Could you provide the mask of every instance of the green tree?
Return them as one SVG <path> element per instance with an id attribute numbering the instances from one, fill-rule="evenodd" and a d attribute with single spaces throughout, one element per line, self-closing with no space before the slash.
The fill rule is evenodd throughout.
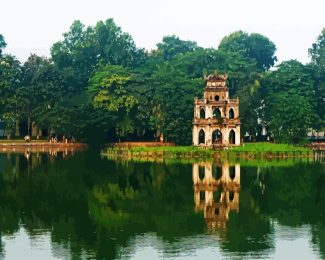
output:
<path id="1" fill-rule="evenodd" d="M 279 92 L 274 94 L 269 97 L 274 100 L 268 107 L 268 114 L 270 114 L 270 120 L 269 125 L 271 130 L 274 135 L 276 140 L 283 142 L 292 143 L 296 143 L 305 140 L 307 133 L 308 128 L 311 126 L 311 122 L 312 108 L 310 104 L 306 98 L 300 95 L 294 90 L 292 90 L 285 92 Z"/>
<path id="2" fill-rule="evenodd" d="M 264 118 L 261 115 L 262 99 L 260 91 L 261 87 L 261 82 L 263 79 L 263 74 L 257 73 L 252 73 L 243 81 L 242 86 L 236 93 L 240 100 L 239 106 L 241 125 L 241 133 L 243 137 L 247 133 L 253 135 L 259 132 L 258 125 L 267 126 L 264 122 L 258 119 Z M 260 121 L 259 125 L 258 121 Z"/>
<path id="3" fill-rule="evenodd" d="M 295 103 L 290 101 L 292 97 L 286 102 L 283 100 L 293 94 L 296 97 L 300 96 L 299 100 L 305 102 L 301 106 L 301 112 L 304 111 L 308 114 L 298 113 L 296 114 L 302 116 L 301 120 L 306 119 L 306 123 L 300 124 L 304 128 L 307 126 L 319 129 L 321 122 L 321 115 L 318 111 L 319 99 L 318 94 L 319 92 L 318 87 L 314 80 L 312 71 L 310 67 L 302 64 L 296 60 L 292 60 L 281 63 L 276 70 L 267 74 L 263 81 L 261 90 L 262 94 L 261 94 L 263 101 L 263 113 L 265 122 L 271 122 L 275 126 L 275 118 L 279 119 L 277 114 L 269 112 L 277 106 L 279 110 L 284 109 L 280 106 L 286 104 L 286 107 L 290 108 L 289 114 Z M 301 140 L 303 137 L 301 132 L 297 130 L 297 140 Z M 288 127 L 293 125 L 288 122 Z M 280 120 L 280 125 L 284 122 Z M 276 126 L 273 130 L 277 130 Z M 284 94 L 283 98 L 280 97 Z M 283 102 L 281 105 L 280 101 Z M 284 140 L 285 136 L 283 136 Z"/>
<path id="4" fill-rule="evenodd" d="M 163 133 L 167 140 L 175 142 L 179 144 L 191 144 L 191 139 L 193 108 L 194 97 L 200 94 L 203 82 L 202 78 L 190 78 L 185 74 L 171 66 L 172 67 L 164 67 L 158 70 L 150 79 L 155 89 L 152 99 L 154 104 L 153 111 L 154 118 L 153 119 L 157 127 L 157 132 L 156 136 L 158 137 L 160 133 Z"/>
<path id="5" fill-rule="evenodd" d="M 128 111 L 137 103 L 136 99 L 131 95 L 130 96 L 125 87 L 128 81 L 130 81 L 131 77 L 130 71 L 129 71 L 121 66 L 113 65 L 108 65 L 99 69 L 90 80 L 88 89 L 91 96 L 92 102 L 95 108 L 103 109 L 115 112 L 119 111 L 119 109 L 124 108 Z"/>
<path id="6" fill-rule="evenodd" d="M 0 34 L 0 58 L 2 55 L 3 49 L 5 48 L 7 44 L 6 43 L 4 38 L 2 34 Z"/>
<path id="7" fill-rule="evenodd" d="M 63 79 L 61 75 L 48 59 L 32 54 L 24 64 L 22 68 L 22 72 L 21 85 L 17 88 L 16 93 L 17 96 L 22 119 L 27 121 L 28 134 L 31 134 L 30 129 L 32 121 L 37 123 L 38 117 L 42 116 L 57 103 L 62 100 L 65 90 Z"/>
<path id="8" fill-rule="evenodd" d="M 241 31 L 237 31 L 223 38 L 220 43 L 218 48 L 227 52 L 237 52 L 246 57 L 255 60 L 257 63 L 257 68 L 261 71 L 267 70 L 273 66 L 277 60 L 275 55 L 276 47 L 274 43 L 266 37 L 262 35 L 255 33 L 249 34 L 245 32 Z"/>
<path id="9" fill-rule="evenodd" d="M 18 99 L 16 94 L 16 90 L 20 83 L 21 71 L 21 67 L 20 62 L 13 56 L 9 55 L 5 55 L 2 57 L 0 57 L 0 97 L 1 95 L 0 102 L 0 115 L 2 119 L 5 123 L 8 134 L 12 135 L 14 132 L 16 123 L 19 117 L 20 112 L 18 106 L 19 104 Z"/>
<path id="10" fill-rule="evenodd" d="M 162 42 L 157 44 L 157 50 L 158 54 L 162 55 L 162 56 L 164 60 L 169 60 L 179 54 L 182 54 L 195 51 L 198 47 L 196 42 L 190 41 L 186 41 L 179 39 L 177 36 L 174 35 L 170 36 L 164 36 Z"/>
<path id="11" fill-rule="evenodd" d="M 103 65 L 104 64 L 121 65 L 125 67 L 133 68 L 138 66 L 142 64 L 145 60 L 146 56 L 144 50 L 140 48 L 137 48 L 132 37 L 128 33 L 122 32 L 121 28 L 116 25 L 113 19 L 107 19 L 105 22 L 101 21 L 97 22 L 96 26 L 93 28 L 93 32 L 96 43 L 97 53 L 97 58 L 99 62 Z"/>
<path id="12" fill-rule="evenodd" d="M 315 43 L 313 43 L 311 48 L 308 49 L 309 56 L 311 57 L 311 62 L 316 65 L 322 68 L 323 69 L 325 69 L 325 28 L 323 28 Z"/>
<path id="13" fill-rule="evenodd" d="M 137 100 L 128 89 L 127 85 L 132 82 L 132 75 L 130 70 L 117 65 L 106 65 L 96 71 L 89 81 L 88 90 L 92 104 L 95 110 L 101 110 L 111 114 L 118 118 L 118 122 L 115 123 L 115 127 L 119 134 L 124 135 L 134 130 L 132 121 L 128 117 L 130 110 L 138 104 Z"/>
<path id="14" fill-rule="evenodd" d="M 112 19 L 109 19 L 104 22 L 100 21 L 94 27 L 90 26 L 87 27 L 79 21 L 75 21 L 71 26 L 69 32 L 63 34 L 64 40 L 54 44 L 51 49 L 51 55 L 54 63 L 63 73 L 68 83 L 69 87 L 76 91 L 85 90 L 87 87 L 89 78 L 96 69 L 101 65 L 109 64 L 120 65 L 127 67 L 133 67 L 142 63 L 145 58 L 145 54 L 143 50 L 136 47 L 132 37 L 128 34 L 121 31 L 121 28 L 116 25 Z"/>
<path id="15" fill-rule="evenodd" d="M 63 34 L 65 40 L 54 43 L 51 49 L 51 56 L 54 63 L 62 72 L 68 84 L 69 88 L 77 92 L 85 88 L 89 77 L 93 70 L 94 70 L 97 63 L 97 55 L 95 41 L 93 34 L 93 29 L 90 27 L 86 28 L 80 21 L 75 21 L 71 26 L 69 32 Z"/>
<path id="16" fill-rule="evenodd" d="M 313 77 L 315 81 L 315 95 L 317 99 L 316 102 L 316 114 L 319 115 L 319 119 L 316 125 L 313 126 L 314 128 L 319 129 L 324 128 L 325 124 L 325 27 L 321 33 L 318 37 L 316 41 L 308 51 L 311 58 L 310 69 L 313 74 Z"/>

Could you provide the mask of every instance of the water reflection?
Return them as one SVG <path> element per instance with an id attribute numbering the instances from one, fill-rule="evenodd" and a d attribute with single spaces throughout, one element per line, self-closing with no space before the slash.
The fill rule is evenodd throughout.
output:
<path id="1" fill-rule="evenodd" d="M 111 259 L 133 257 L 144 257 L 143 250 L 148 250 L 155 256 L 163 258 L 192 257 L 205 257 L 212 258 L 216 254 L 222 258 L 265 258 L 270 257 L 289 258 L 281 251 L 283 242 L 298 253 L 303 249 L 306 256 L 313 259 L 318 253 L 321 258 L 325 256 L 324 218 L 325 210 L 325 179 L 324 164 L 301 164 L 277 167 L 259 167 L 228 162 L 216 163 L 206 162 L 198 163 L 113 161 L 101 158 L 97 151 L 88 151 L 67 157 L 58 151 L 55 156 L 48 153 L 29 153 L 27 159 L 25 154 L 0 154 L 0 258 L 15 255 L 11 248 L 24 250 L 35 245 L 43 248 L 43 244 L 33 242 L 45 239 L 51 246 L 50 251 L 45 248 L 46 257 Z M 24 247 L 18 245 L 24 242 Z M 295 237 L 300 234 L 299 240 Z"/>
<path id="2" fill-rule="evenodd" d="M 225 228 L 229 217 L 229 212 L 232 211 L 239 212 L 239 200 L 240 178 L 240 168 L 239 164 L 230 166 L 229 163 L 224 162 L 217 164 L 213 164 L 210 162 L 205 163 L 194 163 L 192 169 L 194 189 L 194 194 L 195 212 L 202 211 L 204 212 L 204 218 L 206 222 L 208 231 L 212 231 L 221 228 Z"/>
<path id="3" fill-rule="evenodd" d="M 65 160 L 74 155 L 79 151 L 73 148 L 59 149 L 56 148 L 52 149 L 48 149 L 44 152 L 33 152 L 29 149 L 25 149 L 19 152 L 14 152 L 0 155 L 4 161 L 4 155 L 7 159 L 0 165 L 0 169 L 6 165 L 12 167 L 12 172 L 8 174 L 14 176 L 20 172 L 27 171 L 29 173 L 35 169 L 39 166 L 50 164 L 54 164 L 60 160 Z"/>
<path id="4" fill-rule="evenodd" d="M 37 158 L 41 154 L 48 154 L 54 157 L 55 157 L 59 156 L 60 158 L 65 159 L 69 157 L 70 156 L 74 156 L 76 152 L 84 151 L 86 148 L 86 146 L 75 146 L 72 144 L 70 145 L 65 145 L 61 146 L 57 145 L 49 145 L 41 146 L 37 145 L 33 146 L 16 146 L 18 147 L 13 146 L 5 147 L 5 146 L 1 148 L 0 153 L 5 154 L 10 158 L 11 155 L 19 154 L 23 154 L 28 161 L 31 156 L 31 155 L 36 155 Z"/>

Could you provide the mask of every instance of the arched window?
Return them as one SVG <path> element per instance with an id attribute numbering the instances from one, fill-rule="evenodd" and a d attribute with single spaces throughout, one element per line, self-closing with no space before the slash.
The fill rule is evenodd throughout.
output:
<path id="1" fill-rule="evenodd" d="M 220 130 L 218 129 L 216 130 L 214 130 L 212 134 L 212 143 L 222 143 L 222 134 Z"/>
<path id="2" fill-rule="evenodd" d="M 213 118 L 216 119 L 220 119 L 221 117 L 221 113 L 219 109 L 218 108 L 214 108 L 213 111 Z"/>
<path id="3" fill-rule="evenodd" d="M 200 118 L 203 119 L 205 118 L 205 112 L 204 108 L 201 108 L 200 111 Z"/>
<path id="4" fill-rule="evenodd" d="M 217 166 L 217 168 L 216 166 L 213 173 L 213 177 L 217 180 L 221 179 L 222 175 L 222 167 Z"/>
<path id="5" fill-rule="evenodd" d="M 233 119 L 234 117 L 234 110 L 231 108 L 229 111 L 229 119 Z"/>
<path id="6" fill-rule="evenodd" d="M 205 176 L 205 167 L 203 166 L 199 166 L 199 178 L 202 182 L 204 178 Z"/>
<path id="7" fill-rule="evenodd" d="M 229 133 L 229 144 L 235 144 L 235 131 L 232 129 Z"/>
<path id="8" fill-rule="evenodd" d="M 203 129 L 202 128 L 199 132 L 199 144 L 205 144 L 205 133 Z"/>
<path id="9" fill-rule="evenodd" d="M 234 166 L 230 166 L 229 169 L 229 176 L 231 180 L 234 180 L 236 176 L 235 167 Z"/>
<path id="10" fill-rule="evenodd" d="M 235 192 L 231 191 L 229 193 L 229 200 L 231 203 L 234 199 L 234 193 Z"/>
<path id="11" fill-rule="evenodd" d="M 200 191 L 200 200 L 205 200 L 205 191 Z"/>
<path id="12" fill-rule="evenodd" d="M 216 189 L 213 193 L 213 200 L 216 201 L 220 201 L 221 199 L 222 190 L 218 189 Z"/>
<path id="13" fill-rule="evenodd" d="M 220 98 L 217 94 L 214 99 L 216 100 L 214 101 L 219 101 Z"/>

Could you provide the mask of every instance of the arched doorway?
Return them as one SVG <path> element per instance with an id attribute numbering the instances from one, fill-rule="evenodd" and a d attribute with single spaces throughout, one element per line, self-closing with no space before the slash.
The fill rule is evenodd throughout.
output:
<path id="1" fill-rule="evenodd" d="M 205 133 L 203 129 L 202 128 L 199 132 L 199 144 L 205 144 Z"/>
<path id="2" fill-rule="evenodd" d="M 219 109 L 218 108 L 214 108 L 213 111 L 213 119 L 220 119 L 221 117 L 221 113 Z"/>
<path id="3" fill-rule="evenodd" d="M 229 111 L 229 119 L 234 119 L 234 111 L 232 107 Z"/>
<path id="4" fill-rule="evenodd" d="M 213 131 L 212 136 L 212 143 L 216 144 L 218 143 L 222 143 L 222 134 L 220 130 L 218 129 L 217 129 Z"/>
<path id="5" fill-rule="evenodd" d="M 203 119 L 205 118 L 205 112 L 204 108 L 201 108 L 200 111 L 200 118 Z"/>
<path id="6" fill-rule="evenodd" d="M 229 133 L 229 144 L 235 144 L 236 143 L 235 140 L 235 131 L 232 129 Z"/>

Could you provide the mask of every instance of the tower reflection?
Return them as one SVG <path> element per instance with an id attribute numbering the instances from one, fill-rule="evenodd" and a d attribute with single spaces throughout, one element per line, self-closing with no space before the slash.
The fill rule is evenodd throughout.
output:
<path id="1" fill-rule="evenodd" d="M 195 210 L 196 212 L 203 211 L 208 231 L 210 231 L 221 228 L 225 228 L 228 220 L 230 211 L 234 211 L 239 212 L 239 201 L 240 179 L 240 164 L 231 165 L 227 162 L 225 162 L 214 164 L 210 162 L 203 163 L 194 163 L 192 170 L 194 189 L 194 196 Z"/>

